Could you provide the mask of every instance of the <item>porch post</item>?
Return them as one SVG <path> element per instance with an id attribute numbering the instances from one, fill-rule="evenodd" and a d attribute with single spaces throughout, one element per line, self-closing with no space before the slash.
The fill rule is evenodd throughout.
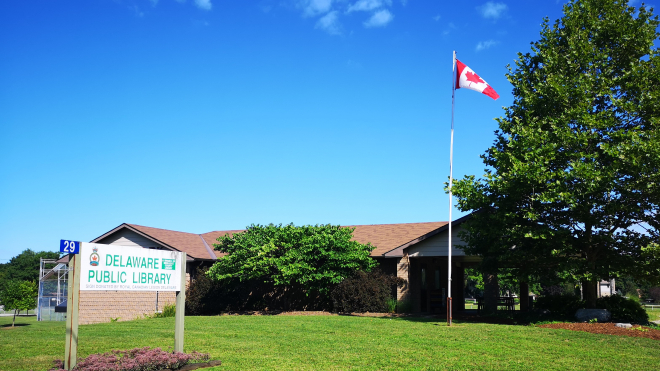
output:
<path id="1" fill-rule="evenodd" d="M 398 260 L 397 267 L 397 277 L 402 279 L 405 281 L 402 287 L 397 287 L 397 301 L 405 307 L 410 308 L 410 305 L 402 304 L 407 301 L 410 302 L 410 263 L 408 255 L 404 252 L 403 257 Z"/>
<path id="2" fill-rule="evenodd" d="M 452 304 L 452 311 L 463 311 L 465 308 L 465 301 L 464 297 L 465 287 L 464 266 L 455 266 L 452 272 L 452 293 L 453 297 Z"/>

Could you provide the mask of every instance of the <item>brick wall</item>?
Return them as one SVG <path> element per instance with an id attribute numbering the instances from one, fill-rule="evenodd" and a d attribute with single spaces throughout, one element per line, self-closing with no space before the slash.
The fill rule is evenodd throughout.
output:
<path id="1" fill-rule="evenodd" d="M 80 291 L 79 324 L 88 324 L 105 322 L 109 322 L 115 318 L 119 318 L 119 321 L 125 321 L 143 318 L 144 314 L 153 315 L 156 311 L 156 292 L 124 291 Z M 176 292 L 158 292 L 158 311 L 162 311 L 165 305 L 175 303 Z"/>
<path id="2" fill-rule="evenodd" d="M 79 318 L 79 324 L 88 324 L 108 322 L 115 318 L 119 318 L 118 321 L 127 321 L 144 318 L 144 315 L 152 315 L 157 311 L 162 311 L 166 304 L 175 304 L 176 296 L 176 292 L 171 291 L 167 291 L 158 292 L 158 300 L 156 300 L 156 291 L 80 291 Z M 186 289 L 188 288 L 190 280 L 190 276 L 187 272 L 186 277 Z"/>
<path id="3" fill-rule="evenodd" d="M 403 257 L 398 259 L 396 269 L 397 273 L 397 277 L 404 279 L 406 283 L 402 286 L 397 288 L 397 300 L 400 301 L 406 300 L 410 298 L 409 281 L 410 280 L 409 273 L 410 265 L 408 256 L 404 255 Z"/>

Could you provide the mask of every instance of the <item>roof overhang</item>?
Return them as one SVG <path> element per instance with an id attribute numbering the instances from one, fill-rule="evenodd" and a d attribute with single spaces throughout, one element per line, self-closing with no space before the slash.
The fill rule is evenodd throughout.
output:
<path id="1" fill-rule="evenodd" d="M 382 256 L 388 258 L 393 258 L 402 257 L 404 254 L 404 250 L 409 247 L 421 242 L 427 239 L 437 235 L 449 229 L 449 223 L 444 225 L 413 240 L 409 242 L 384 253 Z M 461 224 L 470 218 L 472 214 L 468 214 L 450 223 L 453 226 L 457 226 Z"/>
<path id="2" fill-rule="evenodd" d="M 133 232 L 150 240 L 155 242 L 165 248 L 172 251 L 181 252 L 181 250 L 174 247 L 168 244 L 149 235 L 144 233 L 137 229 L 123 222 L 121 225 L 102 235 L 89 242 L 93 243 L 97 243 L 101 240 L 113 234 L 122 229 L 127 229 Z M 206 260 L 212 261 L 210 259 L 196 259 L 187 254 L 187 261 Z"/>

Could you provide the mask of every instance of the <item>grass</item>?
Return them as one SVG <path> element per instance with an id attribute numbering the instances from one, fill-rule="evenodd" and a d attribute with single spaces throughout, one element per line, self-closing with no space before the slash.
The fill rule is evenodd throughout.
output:
<path id="1" fill-rule="evenodd" d="M 619 337 L 561 330 L 543 329 L 531 326 L 511 326 L 460 322 L 449 328 L 443 320 L 411 317 L 397 319 L 341 316 L 221 316 L 217 317 L 186 317 L 185 351 L 209 352 L 212 359 L 222 359 L 223 366 L 206 369 L 210 371 L 255 369 L 274 370 L 306 369 L 411 370 L 432 369 L 479 370 L 630 370 L 655 369 L 660 362 L 660 342 L 643 338 Z M 0 316 L 0 370 L 46 370 L 53 360 L 64 356 L 64 322 L 37 322 L 34 317 L 17 320 L 21 326 L 12 329 L 3 326 L 12 324 L 10 318 Z M 168 348 L 173 345 L 174 317 L 80 326 L 79 355 L 144 346 Z"/>
<path id="2" fill-rule="evenodd" d="M 660 307 L 655 306 L 657 307 L 653 308 L 646 307 L 645 309 L 647 313 L 649 316 L 649 321 L 656 321 L 660 320 Z"/>

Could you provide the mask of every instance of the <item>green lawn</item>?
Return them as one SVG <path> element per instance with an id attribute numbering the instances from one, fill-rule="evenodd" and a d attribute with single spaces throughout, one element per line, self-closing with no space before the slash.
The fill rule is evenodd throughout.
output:
<path id="1" fill-rule="evenodd" d="M 223 316 L 219 317 L 186 317 L 185 349 L 211 353 L 212 359 L 221 359 L 224 365 L 208 370 L 297 369 L 339 369 L 378 370 L 384 369 L 529 370 L 632 370 L 655 369 L 660 363 L 660 341 L 640 338 L 618 337 L 560 330 L 541 329 L 537 327 L 460 323 L 448 328 L 443 320 L 416 318 L 397 319 L 338 316 Z M 19 318 L 16 323 L 25 325 L 14 328 L 0 328 L 0 370 L 46 370 L 54 358 L 62 358 L 64 350 L 64 322 L 38 322 L 33 318 Z M 173 344 L 174 318 L 163 318 L 80 326 L 80 355 L 141 346 L 158 346 L 166 348 Z M 11 323 L 11 317 L 0 317 L 0 327 Z"/>
<path id="2" fill-rule="evenodd" d="M 651 321 L 655 321 L 660 320 L 660 307 L 648 308 L 649 307 L 645 308 L 647 313 L 649 316 L 649 320 Z"/>

